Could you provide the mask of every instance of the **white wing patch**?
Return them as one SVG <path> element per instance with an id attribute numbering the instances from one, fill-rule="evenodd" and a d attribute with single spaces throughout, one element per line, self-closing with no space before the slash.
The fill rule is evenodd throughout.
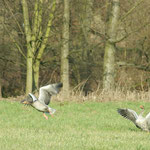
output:
<path id="1" fill-rule="evenodd" d="M 33 102 L 37 101 L 37 98 L 31 93 L 29 93 L 29 94 L 33 100 Z"/>

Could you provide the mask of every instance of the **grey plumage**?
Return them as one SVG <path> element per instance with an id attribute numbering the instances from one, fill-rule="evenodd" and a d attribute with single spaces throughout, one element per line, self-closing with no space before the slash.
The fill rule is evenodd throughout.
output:
<path id="1" fill-rule="evenodd" d="M 64 85 L 61 83 L 54 83 L 56 84 L 52 84 L 45 86 L 44 86 L 40 88 L 39 96 L 38 100 L 39 98 L 39 101 L 44 102 L 47 106 L 50 102 L 51 96 L 54 95 L 58 94 L 60 90 L 60 88 Z"/>
<path id="2" fill-rule="evenodd" d="M 117 110 L 120 115 L 124 117 L 133 122 L 136 126 L 137 127 L 145 131 L 150 131 L 150 113 L 148 113 L 146 117 L 144 117 L 142 116 L 144 111 L 144 108 L 141 109 L 143 109 L 141 113 L 139 115 L 133 110 L 125 108 L 121 109 L 119 109 Z"/>
<path id="3" fill-rule="evenodd" d="M 49 102 L 50 104 L 51 96 L 54 95 L 58 94 L 63 85 L 62 83 L 56 83 L 54 84 L 50 84 L 46 86 L 41 87 L 39 91 L 39 97 L 38 99 L 31 93 L 30 92 L 26 99 L 22 100 L 21 102 L 25 104 L 29 104 L 30 105 L 39 111 L 43 112 L 44 113 L 50 113 L 52 116 L 53 112 L 54 114 L 56 110 L 48 106 Z M 46 119 L 48 119 L 46 115 L 44 114 L 43 114 Z"/>

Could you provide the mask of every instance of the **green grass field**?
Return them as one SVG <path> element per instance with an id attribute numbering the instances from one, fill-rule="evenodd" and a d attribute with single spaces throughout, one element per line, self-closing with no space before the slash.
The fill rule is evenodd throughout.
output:
<path id="1" fill-rule="evenodd" d="M 120 107 L 127 107 L 133 109 L 139 113 L 140 111 L 139 107 L 141 104 L 145 106 L 145 115 L 150 109 L 150 103 L 146 102 L 105 102 L 101 103 L 95 102 L 91 102 L 77 103 L 73 102 L 67 103 L 66 101 L 63 105 L 58 102 L 52 102 L 51 107 L 55 108 L 57 111 L 53 118 L 49 116 L 48 120 L 45 119 L 41 113 L 29 106 L 25 106 L 17 102 L 4 101 L 0 101 L 0 150 L 65 150 L 150 150 L 150 134 L 142 131 L 135 127 L 134 124 L 118 115 L 116 109 Z"/>

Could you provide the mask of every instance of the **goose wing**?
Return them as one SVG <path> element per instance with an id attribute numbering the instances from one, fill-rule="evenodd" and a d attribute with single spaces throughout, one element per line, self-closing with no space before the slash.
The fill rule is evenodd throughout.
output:
<path id="1" fill-rule="evenodd" d="M 33 102 L 37 101 L 37 98 L 31 93 L 29 93 L 29 96 L 32 98 Z"/>
<path id="2" fill-rule="evenodd" d="M 147 123 L 150 131 L 150 112 L 149 112 L 146 117 Z"/>
<path id="3" fill-rule="evenodd" d="M 40 101 L 45 104 L 48 105 L 50 102 L 51 96 L 54 95 L 58 94 L 60 90 L 63 85 L 62 83 L 57 83 L 53 84 L 50 84 L 46 86 L 41 87 L 39 93 L 39 101 Z"/>
<path id="4" fill-rule="evenodd" d="M 131 120 L 134 124 L 135 122 L 138 117 L 137 113 L 133 110 L 129 109 L 117 109 L 118 113 L 122 116 L 130 120 Z"/>

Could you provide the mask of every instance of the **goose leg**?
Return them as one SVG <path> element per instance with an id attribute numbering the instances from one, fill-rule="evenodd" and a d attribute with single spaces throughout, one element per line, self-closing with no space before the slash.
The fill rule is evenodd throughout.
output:
<path id="1" fill-rule="evenodd" d="M 48 109 L 49 113 L 51 116 L 52 118 L 53 116 L 53 115 L 50 110 L 51 109 Z"/>
<path id="2" fill-rule="evenodd" d="M 48 120 L 48 116 L 45 115 L 47 114 L 43 113 L 44 118 L 47 120 Z"/>

